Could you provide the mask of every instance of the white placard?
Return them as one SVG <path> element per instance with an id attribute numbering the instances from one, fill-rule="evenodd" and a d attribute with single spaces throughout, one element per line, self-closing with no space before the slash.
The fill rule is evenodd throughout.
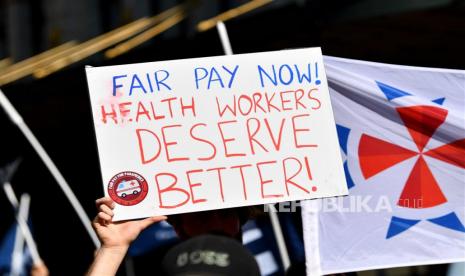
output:
<path id="1" fill-rule="evenodd" d="M 343 195 L 347 195 L 347 190 L 320 47 L 304 49 L 134 64 L 103 67 L 87 67 L 86 70 L 105 193 L 117 203 L 114 220 L 119 220 L 206 210 Z"/>

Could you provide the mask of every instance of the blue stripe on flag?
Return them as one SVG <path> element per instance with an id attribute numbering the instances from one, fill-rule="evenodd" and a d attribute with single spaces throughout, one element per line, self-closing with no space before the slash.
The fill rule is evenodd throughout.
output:
<path id="1" fill-rule="evenodd" d="M 450 229 L 462 232 L 465 232 L 465 228 L 463 224 L 460 221 L 455 212 L 452 212 L 448 214 L 437 218 L 428 219 L 428 221 L 429 221 L 436 224 Z"/>
<path id="2" fill-rule="evenodd" d="M 436 103 L 440 105 L 444 105 L 443 104 L 445 100 L 445 97 L 441 97 L 443 98 L 439 98 L 431 101 L 435 103 Z"/>
<path id="3" fill-rule="evenodd" d="M 348 164 L 347 160 L 346 160 L 343 165 L 346 178 L 348 189 L 350 189 L 355 186 L 355 184 L 351 176 L 349 171 Z"/>
<path id="4" fill-rule="evenodd" d="M 336 124 L 336 126 L 339 142 L 341 148 L 347 156 L 347 148 L 348 138 L 350 131 L 350 129 L 338 124 Z"/>
<path id="5" fill-rule="evenodd" d="M 405 219 L 393 216 L 391 219 L 391 223 L 390 223 L 386 238 L 387 239 L 388 239 L 397 235 L 405 231 L 411 227 L 417 224 L 421 220 L 415 220 Z"/>
<path id="6" fill-rule="evenodd" d="M 411 95 L 411 94 L 396 88 L 380 82 L 376 81 L 376 83 L 381 90 L 385 95 L 389 101 L 393 100 L 393 99 L 405 96 Z"/>

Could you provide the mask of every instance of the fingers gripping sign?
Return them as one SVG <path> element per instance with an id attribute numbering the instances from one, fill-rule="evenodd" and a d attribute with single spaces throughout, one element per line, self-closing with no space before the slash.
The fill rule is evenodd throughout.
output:
<path id="1" fill-rule="evenodd" d="M 139 234 L 143 230 L 152 224 L 166 219 L 165 216 L 150 217 L 145 219 L 114 222 L 113 221 L 114 212 L 113 211 L 116 205 L 112 199 L 108 197 L 97 199 L 96 204 L 98 213 L 93 222 L 93 225 L 102 243 L 102 247 L 120 247 L 127 248 L 130 244 Z"/>

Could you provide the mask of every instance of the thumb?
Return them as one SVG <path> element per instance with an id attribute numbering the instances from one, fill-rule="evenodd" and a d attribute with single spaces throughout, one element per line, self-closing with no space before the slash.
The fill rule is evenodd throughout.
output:
<path id="1" fill-rule="evenodd" d="M 148 227 L 149 226 L 153 224 L 167 219 L 167 217 L 165 216 L 153 216 L 155 217 L 150 217 L 139 221 L 139 225 L 141 229 L 141 231 Z"/>

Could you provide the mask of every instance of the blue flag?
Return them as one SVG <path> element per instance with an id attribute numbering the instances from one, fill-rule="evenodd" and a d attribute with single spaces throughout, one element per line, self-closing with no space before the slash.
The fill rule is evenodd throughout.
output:
<path id="1" fill-rule="evenodd" d="M 128 251 L 130 256 L 139 256 L 147 253 L 150 251 L 162 246 L 172 244 L 178 241 L 178 238 L 174 230 L 171 225 L 164 221 L 153 225 L 144 230 L 138 237 L 131 245 Z"/>
<path id="2" fill-rule="evenodd" d="M 278 248 L 270 222 L 265 218 L 259 218 L 259 219 L 248 221 L 243 227 L 243 242 L 245 247 L 248 248 L 255 257 L 260 269 L 261 275 L 271 276 L 284 274 L 283 266 L 281 262 Z"/>
<path id="3" fill-rule="evenodd" d="M 20 275 L 27 275 L 32 265 L 32 259 L 29 253 L 29 251 L 26 246 L 22 251 L 20 256 L 17 256 L 18 263 L 14 264 L 13 256 L 15 245 L 15 239 L 17 231 L 20 231 L 19 227 L 16 222 L 8 231 L 5 236 L 1 244 L 0 249 L 0 275 L 10 275 L 11 272 L 16 271 Z"/>

